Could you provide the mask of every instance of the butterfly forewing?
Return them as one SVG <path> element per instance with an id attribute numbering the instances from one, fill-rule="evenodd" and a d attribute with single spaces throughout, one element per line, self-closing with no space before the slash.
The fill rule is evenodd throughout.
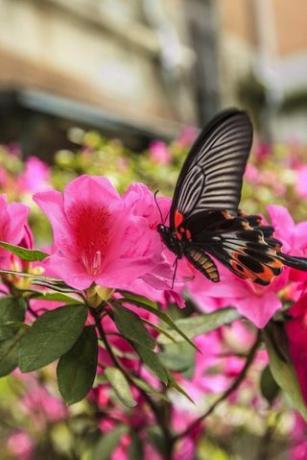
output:
<path id="1" fill-rule="evenodd" d="M 178 210 L 186 219 L 202 211 L 212 209 L 220 209 L 237 210 L 241 192 L 242 178 L 252 142 L 252 126 L 246 113 L 234 109 L 223 112 L 212 121 L 202 132 L 193 146 L 183 166 L 176 186 L 170 214 L 171 227 L 175 229 L 174 211 Z"/>

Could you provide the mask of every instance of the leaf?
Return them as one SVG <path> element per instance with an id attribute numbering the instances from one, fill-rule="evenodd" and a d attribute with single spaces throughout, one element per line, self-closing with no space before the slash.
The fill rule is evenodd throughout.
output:
<path id="1" fill-rule="evenodd" d="M 224 308 L 208 314 L 199 315 L 188 318 L 179 319 L 175 321 L 175 325 L 190 339 L 200 335 L 211 331 L 221 326 L 232 322 L 240 317 L 240 314 L 235 309 L 231 308 Z M 171 342 L 169 338 L 164 335 L 166 334 L 160 334 L 158 338 L 158 343 L 166 344 Z M 168 331 L 176 342 L 182 341 L 182 334 L 178 334 L 178 332 L 172 331 L 174 332 Z"/>
<path id="2" fill-rule="evenodd" d="M 128 448 L 128 459 L 131 460 L 143 460 L 144 458 L 144 449 L 142 441 L 138 435 L 135 431 L 131 431 L 130 435 L 131 437 L 131 442 Z"/>
<path id="3" fill-rule="evenodd" d="M 118 369 L 114 367 L 107 367 L 105 370 L 105 376 L 109 382 L 115 392 L 117 396 L 124 405 L 130 408 L 135 407 L 137 403 L 133 398 L 130 388 L 129 384 L 124 374 Z"/>
<path id="4" fill-rule="evenodd" d="M 113 452 L 119 444 L 121 437 L 128 432 L 128 426 L 120 425 L 101 437 L 98 442 L 94 448 L 91 460 L 110 460 Z"/>
<path id="5" fill-rule="evenodd" d="M 60 358 L 57 368 L 57 376 L 59 389 L 62 396 L 66 403 L 70 405 L 79 401 L 84 398 L 92 387 L 96 374 L 98 351 L 98 341 L 95 327 L 91 326 L 85 328 L 72 348 Z"/>
<path id="6" fill-rule="evenodd" d="M 174 376 L 170 375 L 169 383 L 171 388 L 175 389 L 175 390 L 187 398 L 191 403 L 195 404 L 195 403 L 191 397 L 188 394 L 176 381 L 173 377 Z"/>
<path id="7" fill-rule="evenodd" d="M 131 341 L 135 342 L 145 347 L 152 349 L 154 348 L 156 343 L 154 339 L 149 333 L 145 327 L 142 321 L 136 314 L 119 304 L 119 308 L 115 303 L 116 308 L 113 310 L 114 314 L 114 320 L 118 329 L 124 337 Z"/>
<path id="8" fill-rule="evenodd" d="M 34 297 L 37 299 L 53 301 L 56 301 L 68 303 L 75 304 L 78 299 L 74 297 L 69 296 L 66 294 L 59 292 L 44 292 L 46 293 L 41 293 Z"/>
<path id="9" fill-rule="evenodd" d="M 19 323 L 23 323 L 25 315 L 26 304 L 24 300 L 15 298 L 10 296 L 0 298 L 0 340 L 4 340 L 9 338 L 15 335 L 16 331 L 20 327 Z"/>
<path id="10" fill-rule="evenodd" d="M 143 303 L 138 301 L 139 300 L 130 300 L 127 298 L 123 298 L 125 299 L 120 299 L 120 302 L 129 302 L 146 310 L 152 313 L 167 324 L 171 329 L 175 330 L 178 334 L 180 336 L 190 344 L 193 348 L 197 349 L 197 348 L 193 342 L 187 336 L 166 313 L 159 310 L 151 305 L 153 303 L 151 302 L 147 302 Z M 134 296 L 128 296 L 130 297 L 128 298 L 134 297 Z M 135 296 L 135 297 L 141 297 L 139 296 Z M 170 338 L 169 341 L 171 341 Z"/>
<path id="11" fill-rule="evenodd" d="M 162 399 L 166 401 L 170 401 L 169 400 L 165 394 L 160 391 L 157 390 L 150 386 L 146 381 L 133 376 L 131 376 L 132 379 L 136 386 L 137 386 L 142 389 L 149 394 L 150 394 L 160 399 Z"/>
<path id="12" fill-rule="evenodd" d="M 148 348 L 147 348 L 135 343 L 134 346 L 135 349 L 141 358 L 144 363 L 161 381 L 167 385 L 169 380 L 169 378 L 168 373 L 159 360 L 158 355 L 154 352 Z"/>
<path id="13" fill-rule="evenodd" d="M 150 442 L 159 453 L 164 457 L 166 457 L 167 453 L 167 449 L 165 437 L 163 435 L 162 431 L 160 427 L 156 425 L 152 426 L 150 426 L 148 430 L 148 437 Z"/>
<path id="14" fill-rule="evenodd" d="M 160 360 L 165 367 L 170 370 L 173 371 L 185 372 L 189 370 L 193 369 L 194 365 L 195 357 L 195 350 L 190 347 L 190 345 L 185 342 L 181 342 L 177 343 L 171 343 L 165 346 L 162 352 L 159 353 Z"/>
<path id="15" fill-rule="evenodd" d="M 293 407 L 300 412 L 304 419 L 307 420 L 307 411 L 293 365 L 288 361 L 284 359 L 281 354 L 277 351 L 271 338 L 270 329 L 267 327 L 264 333 L 265 344 L 269 355 L 270 367 L 273 376 L 275 380 L 288 397 Z"/>
<path id="16" fill-rule="evenodd" d="M 36 320 L 27 334 L 22 338 L 19 356 L 19 366 L 22 372 L 29 372 L 40 368 L 52 362 L 57 359 L 69 350 L 74 344 L 80 335 L 87 317 L 87 310 L 84 305 L 66 305 L 45 313 Z"/>
<path id="17" fill-rule="evenodd" d="M 18 350 L 20 345 L 20 341 L 22 337 L 25 333 L 25 329 L 20 329 L 16 334 L 16 335 L 0 342 L 0 377 L 7 375 L 13 371 L 17 367 L 18 363 Z"/>
<path id="18" fill-rule="evenodd" d="M 146 305 L 147 306 L 151 309 L 153 309 L 158 310 L 158 306 L 157 303 L 150 300 L 145 297 L 128 291 L 121 290 L 119 291 L 123 298 L 124 298 L 131 303 L 135 303 L 136 305 L 140 304 L 144 305 L 144 309 Z"/>
<path id="19" fill-rule="evenodd" d="M 280 388 L 276 382 L 273 376 L 269 365 L 267 366 L 266 366 L 262 372 L 260 380 L 260 386 L 261 392 L 264 398 L 266 399 L 269 404 L 272 404 L 275 399 L 278 395 L 280 391 Z"/>
<path id="20" fill-rule="evenodd" d="M 32 283 L 33 284 L 46 287 L 55 291 L 62 293 L 69 293 L 78 292 L 77 290 L 71 287 L 60 281 L 47 278 L 39 277 L 35 276 L 35 278 L 33 278 Z"/>
<path id="21" fill-rule="evenodd" d="M 1 241 L 0 242 L 0 247 L 1 247 L 7 250 L 22 259 L 28 261 L 42 261 L 49 255 L 39 250 L 36 250 L 28 249 Z"/>

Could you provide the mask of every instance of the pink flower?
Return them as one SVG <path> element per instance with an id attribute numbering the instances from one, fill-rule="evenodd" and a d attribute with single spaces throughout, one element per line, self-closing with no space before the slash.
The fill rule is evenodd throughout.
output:
<path id="1" fill-rule="evenodd" d="M 297 412 L 294 416 L 294 425 L 292 429 L 291 436 L 290 452 L 289 453 L 289 460 L 305 460 L 307 457 L 307 423 Z"/>
<path id="2" fill-rule="evenodd" d="M 0 240 L 16 245 L 20 244 L 23 240 L 27 240 L 29 235 L 27 226 L 28 208 L 22 204 L 16 203 L 12 203 L 8 204 L 4 195 L 0 196 Z M 0 249 L 0 268 L 10 268 L 12 257 L 11 253 L 1 248 Z"/>
<path id="3" fill-rule="evenodd" d="M 274 235 L 277 239 L 281 240 L 283 244 L 283 252 L 290 253 L 293 255 L 304 256 L 304 251 L 307 247 L 307 222 L 301 222 L 296 225 L 294 221 L 289 212 L 285 207 L 276 205 L 269 205 L 267 208 L 272 224 L 275 230 Z"/>
<path id="4" fill-rule="evenodd" d="M 258 160 L 264 160 L 271 154 L 272 148 L 270 144 L 260 142 L 256 144 L 254 151 L 254 153 Z"/>
<path id="5" fill-rule="evenodd" d="M 19 431 L 10 435 L 7 442 L 7 446 L 9 451 L 13 454 L 15 459 L 22 460 L 31 460 L 34 448 L 33 442 L 29 435 L 24 431 Z"/>
<path id="6" fill-rule="evenodd" d="M 152 160 L 158 164 L 162 165 L 169 164 L 171 160 L 171 156 L 167 146 L 164 142 L 160 141 L 156 141 L 152 143 L 151 143 L 149 147 L 149 155 Z"/>
<path id="7" fill-rule="evenodd" d="M 299 301 L 294 304 L 288 311 L 290 318 L 285 324 L 285 328 L 288 340 L 288 345 L 290 356 L 294 365 L 298 380 L 305 403 L 307 405 L 307 295 L 303 294 Z"/>
<path id="8" fill-rule="evenodd" d="M 196 128 L 192 126 L 187 126 L 187 127 L 183 129 L 183 130 L 180 134 L 176 142 L 182 147 L 185 148 L 189 147 L 194 141 L 196 139 L 198 132 L 197 128 Z"/>
<path id="9" fill-rule="evenodd" d="M 306 198 L 307 196 L 307 166 L 301 166 L 297 171 L 296 190 L 299 196 Z"/>
<path id="10" fill-rule="evenodd" d="M 132 186 L 122 199 L 106 178 L 85 176 L 81 176 L 67 185 L 63 193 L 52 191 L 42 192 L 35 195 L 34 199 L 49 218 L 53 229 L 54 241 L 52 253 L 46 261 L 46 266 L 49 272 L 59 277 L 72 287 L 79 289 L 87 288 L 93 283 L 110 288 L 129 288 L 134 280 L 149 272 L 158 264 L 161 257 L 162 244 L 154 226 L 159 217 L 152 195 L 150 207 L 148 201 L 148 190 L 143 186 Z"/>
<path id="11" fill-rule="evenodd" d="M 249 182 L 253 184 L 255 184 L 259 183 L 260 179 L 260 174 L 256 167 L 252 164 L 247 164 L 245 172 L 245 179 Z"/>
<path id="12" fill-rule="evenodd" d="M 34 193 L 44 191 L 50 189 L 50 170 L 48 166 L 37 157 L 31 156 L 26 160 L 24 172 L 19 176 L 18 182 L 20 189 L 24 192 Z"/>
<path id="13" fill-rule="evenodd" d="M 307 251 L 307 223 L 306 221 L 296 224 L 286 208 L 275 205 L 271 205 L 267 207 L 271 220 L 273 227 L 274 225 L 275 231 L 274 236 L 283 243 L 282 252 L 293 255 L 306 257 Z M 282 274 L 279 278 L 280 280 L 284 280 L 284 285 L 286 280 L 297 282 L 307 282 L 307 273 L 305 272 L 285 267 Z M 297 289 L 302 288 L 302 285 L 296 285 Z M 294 298 L 295 301 L 297 299 L 297 295 Z"/>
<path id="14" fill-rule="evenodd" d="M 19 402 L 22 410 L 27 416 L 31 416 L 32 420 L 38 427 L 42 428 L 43 425 L 49 422 L 57 422 L 67 418 L 68 412 L 63 400 L 50 393 L 45 387 L 40 384 L 38 378 L 34 375 L 21 373 L 18 369 L 14 371 L 14 375 L 23 382 L 25 393 Z"/>
<path id="15" fill-rule="evenodd" d="M 219 263 L 218 264 L 220 275 L 220 282 L 216 284 L 212 283 L 199 274 L 193 282 L 189 284 L 189 290 L 192 296 L 196 301 L 200 309 L 204 311 L 211 311 L 222 307 L 233 306 L 245 317 L 255 324 L 259 328 L 263 328 L 274 314 L 282 305 L 277 293 L 280 289 L 278 279 L 275 279 L 270 286 L 264 287 L 255 284 L 250 281 L 243 280 L 235 275 Z"/>

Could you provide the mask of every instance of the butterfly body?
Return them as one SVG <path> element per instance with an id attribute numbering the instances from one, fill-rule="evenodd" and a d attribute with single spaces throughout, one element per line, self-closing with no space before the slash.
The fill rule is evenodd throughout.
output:
<path id="1" fill-rule="evenodd" d="M 267 286 L 275 276 L 280 274 L 284 265 L 307 271 L 307 259 L 281 254 L 282 243 L 273 237 L 274 228 L 262 224 L 262 217 L 255 215 L 247 216 L 238 209 L 241 192 L 242 180 L 252 141 L 252 125 L 246 113 L 235 109 L 229 109 L 216 116 L 202 132 L 192 147 L 184 163 L 177 182 L 170 211 L 170 225 L 158 224 L 157 229 L 165 245 L 176 255 L 177 259 L 187 258 L 191 264 L 211 281 L 216 282 L 220 280 L 219 272 L 214 260 L 217 260 L 239 277 Z"/>

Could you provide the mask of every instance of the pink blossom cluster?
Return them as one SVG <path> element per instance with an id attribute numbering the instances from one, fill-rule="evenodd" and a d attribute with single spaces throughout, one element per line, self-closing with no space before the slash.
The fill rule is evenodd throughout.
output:
<path id="1" fill-rule="evenodd" d="M 46 274 L 58 278 L 77 291 L 84 291 L 95 285 L 112 289 L 124 289 L 144 295 L 159 302 L 164 309 L 172 302 L 184 308 L 183 294 L 187 291 L 201 312 L 211 312 L 227 306 L 234 306 L 241 315 L 258 328 L 264 328 L 276 312 L 281 311 L 284 301 L 292 303 L 285 329 L 288 340 L 290 354 L 304 398 L 307 405 L 306 349 L 307 274 L 287 267 L 268 287 L 261 287 L 239 278 L 218 264 L 222 281 L 216 284 L 210 282 L 185 260 L 179 261 L 176 282 L 172 288 L 174 255 L 164 246 L 156 229 L 162 218 L 166 221 L 170 205 L 170 199 L 164 197 L 155 199 L 153 194 L 145 185 L 138 183 L 132 184 L 122 196 L 118 193 L 107 178 L 84 175 L 70 182 L 62 193 L 51 189 L 41 190 L 34 194 L 34 200 L 46 215 L 52 227 L 53 239 L 46 259 L 40 263 Z M 232 335 L 242 340 L 242 346 L 245 352 L 254 341 L 255 329 L 238 321 L 230 327 L 222 328 L 194 339 L 198 349 L 195 356 L 195 365 L 192 375 L 183 378 L 178 372 L 177 379 L 194 400 L 200 400 L 204 394 L 219 393 L 227 389 L 231 380 L 241 373 L 244 362 L 239 352 L 228 353 Z M 275 235 L 283 244 L 283 251 L 287 254 L 307 256 L 307 222 L 295 223 L 286 208 L 272 205 L 267 208 L 270 221 L 275 229 Z M 0 196 L 0 240 L 25 247 L 32 247 L 33 241 L 27 220 L 29 211 L 25 205 L 7 202 L 4 196 Z M 108 412 L 108 417 L 101 420 L 100 429 L 105 433 L 114 428 L 114 419 L 121 423 L 128 423 L 138 431 L 145 425 L 153 423 L 152 416 L 145 411 L 138 411 L 127 414 L 112 405 L 108 386 L 102 385 L 93 390 L 91 397 L 102 410 Z M 65 408 L 51 395 L 38 387 L 22 400 L 23 410 L 34 413 L 38 406 L 48 421 L 54 422 L 68 416 Z M 129 355 L 131 349 L 130 344 L 117 334 L 117 328 L 108 316 L 102 319 L 104 331 L 110 335 L 110 343 L 120 351 Z M 179 444 L 176 460 L 193 458 L 195 444 L 200 432 L 196 430 L 186 440 L 186 445 Z M 188 421 L 193 418 L 184 407 L 176 404 L 172 416 L 172 423 L 175 430 L 185 430 L 182 420 Z M 16 257 L 4 249 L 0 249 L 0 269 L 12 269 L 16 268 Z M 112 460 L 124 459 L 130 442 L 129 435 L 124 435 Z M 56 303 L 31 300 L 31 306 L 36 314 L 59 305 Z M 32 448 L 24 433 L 16 432 L 11 437 L 21 438 L 20 445 L 24 446 L 23 454 L 25 459 Z M 99 364 L 101 369 L 112 364 L 106 350 L 99 349 Z M 138 308 L 128 307 L 147 321 L 155 325 L 156 317 Z M 142 378 L 158 389 L 157 379 L 144 368 L 140 368 Z M 256 356 L 256 364 L 260 371 L 267 364 L 267 354 L 261 350 Z M 136 359 L 125 358 L 125 365 L 132 370 L 139 369 Z M 148 443 L 146 458 L 155 458 Z M 145 403 L 137 392 L 135 397 L 141 405 Z M 157 335 L 153 328 L 149 328 L 151 333 Z M 9 442 L 12 450 L 14 438 Z M 252 401 L 256 406 L 260 401 Z"/>

